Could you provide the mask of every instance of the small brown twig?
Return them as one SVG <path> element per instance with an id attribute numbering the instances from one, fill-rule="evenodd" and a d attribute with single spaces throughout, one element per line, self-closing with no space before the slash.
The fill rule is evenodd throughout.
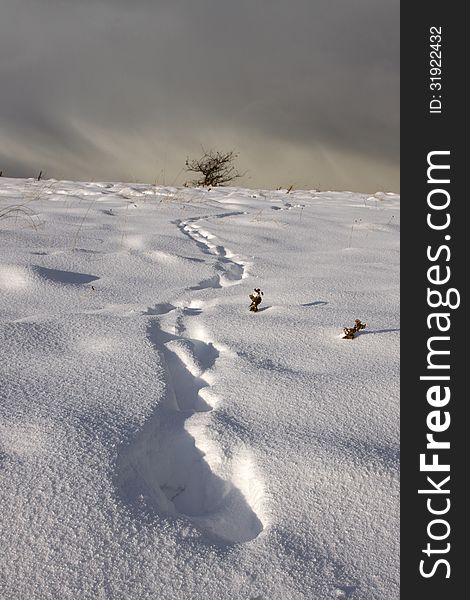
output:
<path id="1" fill-rule="evenodd" d="M 365 329 L 366 325 L 367 324 L 363 323 L 358 319 L 356 319 L 355 322 L 354 326 L 350 328 L 344 327 L 343 329 L 344 335 L 342 339 L 354 339 L 356 333 L 363 329 Z"/>

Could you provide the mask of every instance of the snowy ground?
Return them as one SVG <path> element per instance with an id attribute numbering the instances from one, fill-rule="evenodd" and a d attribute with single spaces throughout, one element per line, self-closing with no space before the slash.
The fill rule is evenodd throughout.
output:
<path id="1" fill-rule="evenodd" d="M 0 596 L 6 599 L 249 599 L 253 600 L 324 599 L 385 600 L 398 598 L 399 386 L 399 196 L 325 192 L 182 189 L 130 184 L 0 179 L 0 308 L 1 312 L 0 473 L 2 570 Z M 367 322 L 367 328 L 353 341 L 341 339 L 342 327 L 353 325 L 355 317 Z M 257 286 L 265 293 L 259 314 L 248 312 L 248 295 Z"/>

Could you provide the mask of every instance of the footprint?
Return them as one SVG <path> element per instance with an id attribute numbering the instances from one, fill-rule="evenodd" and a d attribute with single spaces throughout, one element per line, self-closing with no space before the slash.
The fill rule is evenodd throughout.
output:
<path id="1" fill-rule="evenodd" d="M 215 265 L 215 269 L 222 272 L 220 279 L 220 282 L 223 288 L 224 287 L 238 283 L 242 279 L 244 274 L 244 270 L 243 266 L 230 260 L 226 259 L 222 259 Z"/>
<path id="2" fill-rule="evenodd" d="M 221 245 L 217 245 L 219 246 L 215 246 L 215 250 L 218 255 L 222 257 L 226 257 L 227 255 L 227 251 L 225 247 Z"/>
<path id="3" fill-rule="evenodd" d="M 152 317 L 146 334 L 165 367 L 165 391 L 160 403 L 132 443 L 122 449 L 117 458 L 116 484 L 122 498 L 132 505 L 140 501 L 155 512 L 186 516 L 193 524 L 219 543 L 231 544 L 247 542 L 257 537 L 264 528 L 261 518 L 264 491 L 248 451 L 232 453 L 229 460 L 207 434 L 211 411 L 219 400 L 211 392 L 211 370 L 223 350 L 211 342 L 204 329 L 192 320 L 191 327 L 187 328 L 187 318 L 197 316 L 216 299 L 203 302 L 194 299 L 186 306 L 175 306 L 169 303 L 159 304 L 143 313 Z M 224 246 L 213 242 L 215 237 L 195 223 L 206 216 L 174 222 L 183 234 L 190 238 L 203 253 L 215 258 L 216 275 L 188 289 L 191 290 L 218 289 L 238 283 L 247 275 L 246 264 Z M 167 321 L 170 315 L 171 333 L 160 324 Z M 237 212 L 212 216 L 216 218 L 243 213 Z M 193 337 L 187 336 L 188 328 Z"/>
<path id="4" fill-rule="evenodd" d="M 117 486 L 123 498 L 128 502 L 135 503 L 140 497 L 151 508 L 159 512 L 185 516 L 217 541 L 231 544 L 245 542 L 256 538 L 263 529 L 263 525 L 259 517 L 247 500 L 247 491 L 240 488 L 246 487 L 254 490 L 253 498 L 261 488 L 249 461 L 240 460 L 232 465 L 232 480 L 224 479 L 214 472 L 211 463 L 220 463 L 221 459 L 205 434 L 206 424 L 198 420 L 205 415 L 198 414 L 212 409 L 199 395 L 200 390 L 209 385 L 204 378 L 205 371 L 213 366 L 219 355 L 218 350 L 210 343 L 199 340 L 181 338 L 163 331 L 157 320 L 152 320 L 148 328 L 148 338 L 164 362 L 166 374 L 166 390 L 162 401 L 133 442 L 119 454 L 117 461 Z"/>
<path id="5" fill-rule="evenodd" d="M 203 377 L 205 372 L 212 368 L 220 353 L 212 344 L 200 340 L 181 337 L 162 330 L 158 322 L 154 321 L 148 326 L 148 337 L 155 348 L 164 359 L 168 378 L 171 383 L 173 390 L 174 401 L 171 405 L 177 410 L 199 412 L 208 411 L 212 409 L 200 395 L 200 390 L 209 386 L 208 381 Z"/>
<path id="6" fill-rule="evenodd" d="M 189 288 L 188 289 L 192 291 L 197 291 L 211 288 L 214 289 L 222 288 L 221 281 L 219 274 L 214 276 L 207 279 L 203 280 L 196 285 Z"/>
<path id="7" fill-rule="evenodd" d="M 143 314 L 150 315 L 163 315 L 168 313 L 176 309 L 176 307 L 169 303 L 161 303 L 157 304 L 153 307 L 149 307 L 145 313 Z"/>
<path id="8" fill-rule="evenodd" d="M 193 290 L 202 290 L 200 289 L 227 287 L 239 283 L 242 279 L 246 277 L 246 264 L 242 261 L 236 259 L 236 255 L 230 250 L 222 245 L 211 243 L 215 236 L 193 224 L 194 219 L 186 221 L 176 221 L 178 228 L 188 237 L 205 253 L 216 257 L 215 269 L 220 272 L 220 276 L 216 276 L 203 281 L 196 286 L 188 289 Z"/>
<path id="9" fill-rule="evenodd" d="M 335 592 L 336 597 L 340 599 L 344 599 L 351 598 L 353 594 L 356 590 L 358 586 L 352 585 L 342 585 L 336 587 Z"/>

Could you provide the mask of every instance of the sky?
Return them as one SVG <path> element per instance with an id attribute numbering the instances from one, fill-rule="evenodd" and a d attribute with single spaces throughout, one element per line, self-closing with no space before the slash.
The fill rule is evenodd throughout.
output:
<path id="1" fill-rule="evenodd" d="M 157 0 L 0 0 L 0 169 L 6 177 L 33 177 L 43 170 L 44 176 L 56 179 L 134 181 L 180 186 L 192 176 L 184 171 L 186 158 L 197 158 L 207 149 L 238 152 L 236 166 L 244 175 L 235 184 L 255 188 L 335 189 L 370 192 L 399 190 L 399 0 Z"/>

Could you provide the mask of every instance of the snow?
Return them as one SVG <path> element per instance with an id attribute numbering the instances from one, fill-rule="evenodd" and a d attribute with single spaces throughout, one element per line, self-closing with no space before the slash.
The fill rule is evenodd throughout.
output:
<path id="1" fill-rule="evenodd" d="M 391 193 L 363 194 L 348 192 L 181 188 L 134 184 L 0 179 L 0 276 L 1 342 L 0 473 L 2 570 L 0 596 L 18 599 L 315 599 L 385 600 L 398 598 L 399 494 L 399 196 Z M 368 325 L 354 340 L 341 340 L 343 326 L 351 327 L 357 317 Z M 249 295 L 256 286 L 265 292 L 258 313 L 249 312 Z"/>

